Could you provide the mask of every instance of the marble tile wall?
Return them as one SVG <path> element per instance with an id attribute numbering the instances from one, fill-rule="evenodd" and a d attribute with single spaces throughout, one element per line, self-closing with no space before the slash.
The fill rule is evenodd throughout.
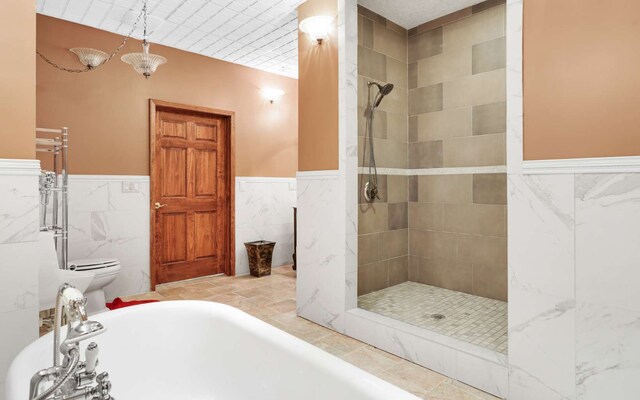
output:
<path id="1" fill-rule="evenodd" d="M 116 297 L 140 293 L 148 291 L 150 286 L 149 267 L 149 234 L 150 230 L 149 199 L 149 178 L 145 176 L 105 176 L 71 175 L 69 179 L 69 259 L 102 258 L 117 258 L 123 266 L 115 281 L 104 289 L 108 300 Z M 137 191 L 126 193 L 125 184 L 137 184 Z"/>
<path id="2" fill-rule="evenodd" d="M 244 243 L 262 239 L 276 242 L 271 265 L 278 266 L 291 263 L 294 250 L 293 241 L 293 208 L 296 204 L 296 178 L 242 177 L 236 177 L 236 275 L 249 274 L 248 260 Z"/>
<path id="3" fill-rule="evenodd" d="M 327 171 L 327 174 L 303 172 L 298 172 L 297 181 L 298 225 L 297 262 L 298 266 L 296 292 L 297 313 L 298 315 L 339 332 L 344 332 L 346 301 L 346 292 L 356 286 L 355 277 L 348 271 L 346 262 L 345 199 L 345 181 L 338 171 Z"/>
<path id="4" fill-rule="evenodd" d="M 0 320 L 2 321 L 0 331 L 0 399 L 4 399 L 4 381 L 9 366 L 14 357 L 27 345 L 38 337 L 38 274 L 37 241 L 39 206 L 38 184 L 39 162 L 31 160 L 0 160 L 0 277 Z"/>
<path id="5" fill-rule="evenodd" d="M 575 399 L 575 296 L 574 281 L 575 247 L 574 178 L 572 174 L 548 176 L 536 176 L 510 174 L 508 183 L 509 225 L 509 305 L 508 309 L 509 341 L 509 398 L 517 400 L 538 399 Z"/>
<path id="6" fill-rule="evenodd" d="M 121 176 L 72 176 L 69 185 L 70 259 L 94 258 L 118 258 L 122 265 L 122 270 L 114 282 L 105 288 L 108 299 L 148 291 L 150 283 L 149 238 L 149 177 Z M 293 209 L 296 193 L 295 178 L 236 177 L 236 275 L 249 274 L 248 262 L 244 242 L 262 239 L 276 241 L 272 264 L 276 266 L 291 263 L 293 251 Z M 124 193 L 123 184 L 135 183 L 139 186 L 136 193 Z"/>
<path id="7" fill-rule="evenodd" d="M 638 286 L 640 275 L 638 264 L 640 257 L 640 173 L 623 174 L 576 174 L 575 179 L 575 314 L 576 398 L 580 400 L 593 400 L 606 398 L 625 399 L 635 399 L 640 391 L 640 293 Z"/>
<path id="8" fill-rule="evenodd" d="M 527 175 L 513 174 L 509 176 L 510 237 L 509 258 L 509 333 L 510 399 L 634 399 L 639 388 L 637 367 L 640 356 L 640 315 L 637 305 L 637 261 L 640 257 L 640 189 L 640 173 L 594 174 Z"/>

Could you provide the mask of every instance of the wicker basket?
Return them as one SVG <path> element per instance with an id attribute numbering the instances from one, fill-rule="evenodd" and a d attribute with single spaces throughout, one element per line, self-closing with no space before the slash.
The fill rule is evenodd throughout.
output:
<path id="1" fill-rule="evenodd" d="M 249 261 L 250 274 L 257 277 L 266 276 L 271 274 L 271 267 L 273 250 L 276 243 L 262 240 L 258 241 L 250 242 L 245 243 Z"/>

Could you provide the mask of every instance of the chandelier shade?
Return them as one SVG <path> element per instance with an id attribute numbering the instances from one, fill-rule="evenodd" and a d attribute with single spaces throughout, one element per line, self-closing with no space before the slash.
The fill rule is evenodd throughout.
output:
<path id="1" fill-rule="evenodd" d="M 149 53 L 149 43 L 145 40 L 143 43 L 143 52 L 139 53 L 132 53 L 126 54 L 121 57 L 122 61 L 133 66 L 134 70 L 147 78 L 147 79 L 156 71 L 157 67 L 167 62 L 166 58 L 162 56 Z"/>
<path id="2" fill-rule="evenodd" d="M 96 49 L 90 48 L 81 48 L 76 47 L 68 50 L 77 55 L 80 62 L 89 69 L 93 69 L 99 66 L 103 63 L 109 58 L 109 54 L 105 52 Z"/>

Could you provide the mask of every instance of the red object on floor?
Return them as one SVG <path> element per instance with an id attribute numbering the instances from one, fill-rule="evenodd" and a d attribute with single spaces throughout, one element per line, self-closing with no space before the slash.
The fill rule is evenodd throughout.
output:
<path id="1" fill-rule="evenodd" d="M 112 302 L 108 303 L 106 303 L 107 308 L 109 308 L 109 310 L 113 310 L 127 307 L 136 305 L 156 302 L 160 301 L 158 300 L 151 300 L 129 301 L 123 301 L 121 298 L 117 297 Z"/>

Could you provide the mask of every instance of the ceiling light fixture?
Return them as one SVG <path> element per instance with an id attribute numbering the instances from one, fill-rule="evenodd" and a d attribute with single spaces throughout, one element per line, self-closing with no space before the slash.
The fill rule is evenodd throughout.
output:
<path id="1" fill-rule="evenodd" d="M 275 88 L 266 88 L 262 90 L 262 94 L 265 99 L 271 103 L 273 103 L 277 101 L 283 96 L 285 92 L 283 90 Z"/>
<path id="2" fill-rule="evenodd" d="M 319 44 L 323 44 L 323 41 L 327 39 L 331 30 L 333 18 L 329 16 L 314 16 L 304 19 L 299 25 L 299 29 L 303 32 L 307 34 Z"/>
<path id="3" fill-rule="evenodd" d="M 91 70 L 96 68 L 105 62 L 109 59 L 109 55 L 105 52 L 96 49 L 90 48 L 81 48 L 75 47 L 68 50 L 75 54 L 76 54 L 81 64 Z"/>
<path id="4" fill-rule="evenodd" d="M 132 65 L 136 71 L 142 74 L 147 78 L 156 70 L 158 66 L 167 62 L 166 58 L 149 53 L 149 44 L 146 39 L 148 31 L 147 20 L 148 16 L 147 9 L 147 0 L 144 0 L 142 9 L 133 23 L 129 33 L 112 53 L 108 54 L 102 51 L 95 49 L 83 47 L 71 48 L 70 51 L 77 55 L 80 62 L 84 65 L 84 69 L 73 68 L 69 68 L 59 65 L 44 55 L 40 51 L 36 50 L 37 55 L 48 64 L 55 68 L 64 72 L 73 73 L 82 73 L 95 70 L 103 66 L 111 60 L 115 55 L 119 53 L 136 30 L 139 22 L 144 16 L 143 43 L 143 53 L 133 53 L 123 56 L 122 60 Z M 162 23 L 151 18 L 151 24 L 159 27 Z M 127 22 L 131 22 L 133 18 L 130 11 Z"/>
<path id="5" fill-rule="evenodd" d="M 143 17 L 143 49 L 142 53 L 131 53 L 123 55 L 120 59 L 124 62 L 132 65 L 135 71 L 143 75 L 147 79 L 156 71 L 157 67 L 168 62 L 165 57 L 158 55 L 149 53 L 149 49 L 150 45 L 147 41 L 147 1 L 143 1 L 143 11 L 142 9 Z"/>

